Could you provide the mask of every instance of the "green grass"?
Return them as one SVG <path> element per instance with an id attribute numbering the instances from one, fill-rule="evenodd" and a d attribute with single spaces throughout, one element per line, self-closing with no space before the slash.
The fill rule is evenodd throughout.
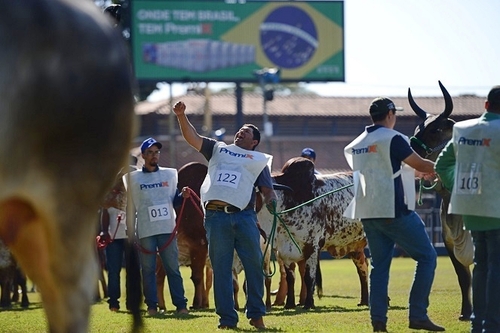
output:
<path id="1" fill-rule="evenodd" d="M 359 281 L 352 261 L 345 260 L 322 260 L 322 265 L 324 298 L 319 299 L 315 296 L 316 309 L 307 311 L 300 308 L 285 310 L 281 307 L 274 307 L 264 319 L 269 332 L 329 332 L 350 333 L 371 332 L 368 307 L 357 307 L 360 296 Z M 465 333 L 470 331 L 470 323 L 458 321 L 461 298 L 457 279 L 450 261 L 447 257 L 439 257 L 437 269 L 430 300 L 429 315 L 434 322 L 445 327 L 447 332 Z M 414 261 L 407 258 L 395 258 L 392 265 L 389 289 L 391 305 L 388 315 L 388 332 L 412 332 L 408 327 L 408 296 L 414 269 Z M 211 332 L 217 330 L 218 318 L 214 310 L 213 297 L 210 302 L 210 309 L 193 311 L 187 316 L 181 317 L 176 316 L 166 287 L 167 313 L 156 317 L 144 316 L 145 332 Z M 45 318 L 38 293 L 29 293 L 31 304 L 28 310 L 22 310 L 17 304 L 11 309 L 0 311 L 0 332 L 12 332 L 27 333 L 47 331 Z M 90 332 L 128 332 L 131 325 L 131 317 L 125 312 L 111 313 L 105 300 L 93 305 L 91 311 Z M 186 267 L 181 267 L 187 297 L 191 303 L 193 294 L 193 286 L 189 278 L 190 270 Z M 254 328 L 250 326 L 243 312 L 239 312 L 238 332 L 256 332 Z M 278 279 L 276 276 L 273 280 L 273 289 L 277 288 Z M 244 303 L 244 296 L 240 292 L 239 301 L 242 306 Z"/>

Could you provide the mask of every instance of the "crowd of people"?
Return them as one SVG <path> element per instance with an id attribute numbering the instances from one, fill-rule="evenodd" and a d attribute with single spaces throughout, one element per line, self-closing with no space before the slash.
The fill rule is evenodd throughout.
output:
<path id="1" fill-rule="evenodd" d="M 370 289 L 370 318 L 374 332 L 387 332 L 389 271 L 395 245 L 399 246 L 416 262 L 414 278 L 410 291 L 408 307 L 409 329 L 443 332 L 445 328 L 431 321 L 427 312 L 438 257 L 426 232 L 423 221 L 415 211 L 415 178 L 430 180 L 440 179 L 452 193 L 450 212 L 463 215 L 466 228 L 472 231 L 475 250 L 474 256 L 472 332 L 498 332 L 500 328 L 500 287 L 494 278 L 500 266 L 500 209 L 494 200 L 494 192 L 500 170 L 499 151 L 494 138 L 500 127 L 500 85 L 492 88 L 485 103 L 485 113 L 479 118 L 457 123 L 454 127 L 453 137 L 435 162 L 421 157 L 411 148 L 409 138 L 394 129 L 399 109 L 388 97 L 375 98 L 368 109 L 373 123 L 344 148 L 345 157 L 354 174 L 354 196 L 343 216 L 361 220 L 366 235 L 371 256 Z M 247 279 L 247 293 L 246 316 L 252 326 L 261 329 L 266 327 L 263 318 L 267 312 L 262 298 L 264 283 L 260 268 L 262 258 L 255 208 L 255 186 L 263 195 L 267 209 L 274 213 L 276 202 L 268 162 L 270 156 L 255 150 L 260 141 L 260 130 L 253 124 L 244 124 L 235 135 L 233 143 L 229 144 L 200 135 L 188 119 L 183 101 L 175 104 L 173 111 L 177 117 L 181 132 L 186 142 L 203 155 L 208 163 L 208 172 L 200 192 L 213 275 L 215 306 L 220 329 L 236 329 L 239 320 L 234 305 L 232 282 L 233 252 L 237 252 L 242 261 Z M 144 296 L 149 315 L 157 314 L 154 254 L 159 253 L 167 273 L 172 301 L 178 314 L 188 314 L 177 257 L 178 251 L 173 232 L 175 221 L 175 208 L 190 194 L 187 188 L 177 191 L 177 170 L 158 166 L 162 145 L 152 137 L 142 142 L 141 151 L 145 166 L 118 178 L 112 193 L 120 193 L 126 189 L 131 192 L 135 229 L 129 236 L 137 238 L 141 248 L 140 256 Z M 107 238 L 113 233 L 113 240 L 107 248 L 110 292 L 109 307 L 111 311 L 119 310 L 119 257 L 123 256 L 125 232 L 114 220 L 126 219 L 123 201 L 114 200 L 114 205 L 108 202 L 103 206 L 102 219 L 103 232 Z M 314 162 L 317 156 L 314 149 L 307 147 L 299 155 Z"/>

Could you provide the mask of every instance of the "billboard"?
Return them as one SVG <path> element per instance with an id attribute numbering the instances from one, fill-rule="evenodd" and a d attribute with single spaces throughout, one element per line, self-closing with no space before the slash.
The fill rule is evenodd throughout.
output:
<path id="1" fill-rule="evenodd" d="M 253 71 L 263 68 L 281 68 L 281 81 L 306 81 L 313 82 L 344 81 L 344 64 L 343 1 L 257 1 L 253 2 L 233 1 L 193 1 L 131 0 L 131 39 L 133 63 L 136 76 L 139 81 L 193 82 L 256 82 Z"/>

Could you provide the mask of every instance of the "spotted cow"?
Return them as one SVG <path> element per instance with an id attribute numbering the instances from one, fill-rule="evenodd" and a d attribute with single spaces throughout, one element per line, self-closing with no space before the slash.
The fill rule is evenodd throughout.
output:
<path id="1" fill-rule="evenodd" d="M 0 117 L 0 226 L 0 237 L 11 251 L 19 264 L 40 291 L 49 331 L 55 333 L 88 333 L 90 309 L 94 297 L 97 274 L 97 261 L 95 255 L 95 215 L 105 194 L 111 187 L 115 175 L 125 163 L 133 136 L 134 108 L 132 76 L 127 48 L 121 36 L 91 1 L 34 0 L 0 1 Z M 136 324 L 140 325 L 140 316 L 135 316 Z"/>
<path id="2" fill-rule="evenodd" d="M 341 173 L 321 175 L 314 175 L 314 164 L 305 158 L 297 157 L 286 162 L 280 173 L 272 176 L 276 183 L 288 186 L 291 190 L 276 191 L 278 199 L 277 204 L 277 213 L 297 206 L 328 192 L 346 186 L 343 190 L 319 198 L 311 203 L 284 214 L 279 214 L 283 222 L 278 224 L 274 243 L 279 257 L 287 269 L 293 263 L 305 260 L 305 271 L 306 297 L 304 308 L 309 309 L 314 307 L 314 301 L 313 296 L 318 258 L 321 250 L 327 250 L 334 258 L 350 257 L 356 266 L 361 286 L 361 299 L 359 305 L 368 305 L 368 269 L 364 249 L 367 244 L 361 222 L 343 217 L 343 213 L 353 196 L 352 188 L 348 187 L 352 182 L 352 173 Z M 267 209 L 260 209 L 258 216 L 259 222 L 266 233 L 270 234 L 273 223 L 273 217 Z M 285 307 L 290 308 L 295 307 L 293 284 L 293 274 L 287 273 L 288 295 Z"/>

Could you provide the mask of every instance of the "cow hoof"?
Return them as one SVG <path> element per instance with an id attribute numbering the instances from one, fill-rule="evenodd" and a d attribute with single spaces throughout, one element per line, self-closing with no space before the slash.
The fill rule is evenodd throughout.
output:
<path id="1" fill-rule="evenodd" d="M 464 315 L 460 315 L 458 319 L 460 320 L 458 321 L 470 321 L 470 315 L 468 316 Z"/>

